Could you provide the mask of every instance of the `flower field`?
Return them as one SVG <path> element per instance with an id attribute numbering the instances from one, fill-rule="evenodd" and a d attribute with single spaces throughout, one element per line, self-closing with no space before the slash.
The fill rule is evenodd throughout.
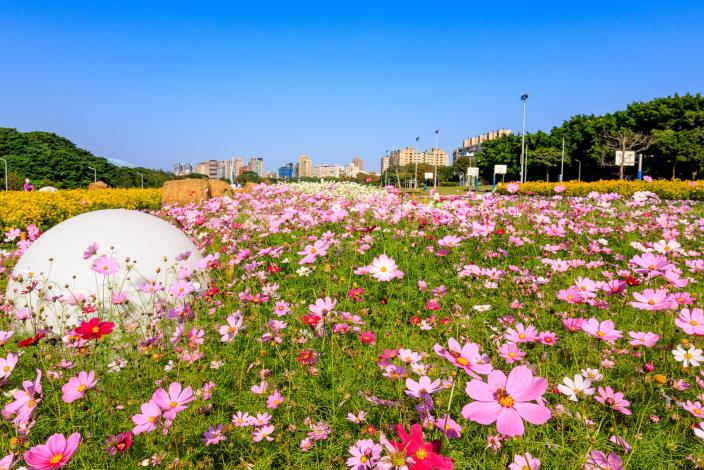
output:
<path id="1" fill-rule="evenodd" d="M 168 284 L 157 274 L 139 287 L 147 308 L 132 305 L 113 276 L 130 262 L 111 257 L 109 247 L 91 245 L 76 256 L 95 270 L 96 290 L 60 297 L 47 295 L 33 308 L 19 309 L 5 302 L 0 320 L 0 388 L 2 409 L 0 467 L 57 468 L 213 468 L 370 469 L 704 468 L 704 312 L 702 308 L 704 205 L 694 202 L 667 202 L 644 190 L 628 196 L 592 193 L 587 197 L 504 195 L 466 195 L 423 200 L 367 187 L 309 184 L 258 186 L 253 191 L 190 206 L 159 209 L 154 212 L 185 231 L 205 256 L 194 271 L 182 267 L 187 252 L 172 261 L 175 281 Z M 41 235 L 34 219 L 4 219 L 6 248 L 1 260 L 3 285 L 21 253 Z M 51 305 L 80 310 L 81 321 L 60 331 L 45 330 L 43 318 Z M 45 279 L 22 273 L 23 294 L 42 292 Z"/>

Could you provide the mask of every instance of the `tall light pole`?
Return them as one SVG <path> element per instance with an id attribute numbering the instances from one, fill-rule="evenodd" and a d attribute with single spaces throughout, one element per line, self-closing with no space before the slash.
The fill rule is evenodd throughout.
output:
<path id="1" fill-rule="evenodd" d="M 4 169 L 5 187 L 5 191 L 9 190 L 8 189 L 8 172 L 7 161 L 4 159 L 0 158 L 0 160 L 4 162 Z"/>
<path id="2" fill-rule="evenodd" d="M 141 173 L 137 172 L 138 176 L 139 174 L 141 178 L 141 188 L 144 189 L 144 175 Z"/>
<path id="3" fill-rule="evenodd" d="M 561 163 L 561 167 L 559 179 L 559 183 L 563 181 L 564 168 L 564 164 L 565 144 L 565 140 L 563 135 L 562 140 L 562 146 Z"/>
<path id="4" fill-rule="evenodd" d="M 435 130 L 435 137 L 434 160 L 435 164 L 434 173 L 434 187 L 437 188 L 437 162 L 439 157 L 438 144 L 438 138 L 439 130 Z"/>
<path id="5" fill-rule="evenodd" d="M 414 150 L 414 155 L 413 157 L 415 165 L 414 175 L 414 179 L 415 183 L 414 182 L 414 187 L 417 191 L 417 167 L 418 163 L 417 159 L 415 155 L 415 151 Z M 415 138 L 416 142 L 416 147 L 418 147 L 420 138 L 419 136 Z"/>
<path id="6" fill-rule="evenodd" d="M 524 177 L 525 173 L 524 168 L 525 139 L 525 126 L 526 106 L 526 102 L 528 98 L 529 94 L 524 94 L 520 97 L 523 104 L 522 123 L 522 138 L 521 145 L 520 168 L 520 175 L 519 182 L 525 182 Z M 526 167 L 527 170 L 527 164 Z"/>
<path id="7" fill-rule="evenodd" d="M 578 168 L 578 181 L 581 181 L 581 168 L 582 164 L 581 160 L 577 159 L 574 160 L 577 161 L 579 165 Z"/>
<path id="8" fill-rule="evenodd" d="M 96 169 L 89 166 L 88 165 L 88 169 L 93 170 L 94 172 L 94 182 L 97 182 L 97 171 Z"/>

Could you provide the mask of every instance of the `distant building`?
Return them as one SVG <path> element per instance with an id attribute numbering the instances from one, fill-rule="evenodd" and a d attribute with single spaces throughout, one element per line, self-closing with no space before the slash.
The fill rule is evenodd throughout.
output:
<path id="1" fill-rule="evenodd" d="M 221 166 L 221 161 L 217 160 L 210 160 L 198 163 L 195 168 L 194 173 L 201 174 L 213 179 L 220 178 L 224 171 L 224 166 L 225 165 Z"/>
<path id="2" fill-rule="evenodd" d="M 363 170 L 363 161 L 359 156 L 355 156 L 352 162 L 352 166 L 353 165 L 357 168 L 359 172 L 362 172 Z"/>
<path id="3" fill-rule="evenodd" d="M 495 139 L 504 136 L 512 135 L 512 131 L 508 129 L 504 128 L 492 131 L 465 139 L 464 138 L 462 146 L 453 151 L 453 164 L 459 157 L 472 157 L 481 150 L 482 144 L 487 141 Z"/>
<path id="4" fill-rule="evenodd" d="M 192 165 L 189 163 L 177 163 L 173 165 L 173 171 L 174 175 L 179 176 L 185 176 L 189 175 L 194 172 L 193 169 Z"/>
<path id="5" fill-rule="evenodd" d="M 382 157 L 382 171 L 384 171 L 384 158 L 388 158 L 388 166 L 405 166 L 409 164 L 425 164 L 443 166 L 448 166 L 448 155 L 446 151 L 438 148 L 434 148 L 424 151 L 417 150 L 412 147 L 408 147 L 396 150 L 390 153 L 389 157 Z"/>
<path id="6" fill-rule="evenodd" d="M 316 178 L 340 178 L 341 169 L 340 165 L 336 164 L 330 165 L 324 164 L 322 165 L 317 165 L 314 167 L 312 176 Z"/>
<path id="7" fill-rule="evenodd" d="M 390 157 L 386 156 L 385 156 L 381 158 L 381 173 L 382 173 L 387 170 L 390 166 Z"/>
<path id="8" fill-rule="evenodd" d="M 296 177 L 313 177 L 313 163 L 311 159 L 306 155 L 300 155 L 298 159 L 298 163 L 296 169 Z"/>
<path id="9" fill-rule="evenodd" d="M 293 163 L 289 163 L 280 167 L 278 170 L 278 177 L 282 179 L 289 179 L 294 177 L 294 165 Z"/>
<path id="10" fill-rule="evenodd" d="M 251 157 L 248 167 L 249 171 L 251 171 L 262 177 L 264 176 L 264 162 L 263 158 L 259 157 Z"/>

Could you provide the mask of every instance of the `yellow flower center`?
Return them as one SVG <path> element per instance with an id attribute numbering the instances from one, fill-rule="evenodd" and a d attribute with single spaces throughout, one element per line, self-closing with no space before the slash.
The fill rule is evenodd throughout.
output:
<path id="1" fill-rule="evenodd" d="M 688 352 L 684 354 L 684 358 L 686 359 L 690 359 L 694 356 Z"/>
<path id="2" fill-rule="evenodd" d="M 96 334 L 100 332 L 100 330 L 98 326 L 96 326 L 92 328 L 91 331 L 94 334 Z"/>
<path id="3" fill-rule="evenodd" d="M 515 357 L 515 352 L 510 352 L 509 351 L 508 356 L 512 358 Z"/>
<path id="4" fill-rule="evenodd" d="M 172 400 L 169 404 L 170 408 L 174 408 L 177 407 L 177 402 L 173 401 Z"/>
<path id="5" fill-rule="evenodd" d="M 519 339 L 525 339 L 526 335 L 523 333 L 519 334 Z"/>
<path id="6" fill-rule="evenodd" d="M 151 416 L 148 418 L 148 422 L 151 423 L 153 423 L 154 422 L 156 417 L 155 416 Z"/>
<path id="7" fill-rule="evenodd" d="M 426 450 L 421 448 L 416 452 L 415 457 L 419 460 L 424 460 L 427 456 L 427 452 Z"/>
<path id="8" fill-rule="evenodd" d="M 690 323 L 690 325 L 694 326 L 698 326 L 698 322 L 694 320 L 691 320 Z"/>
<path id="9" fill-rule="evenodd" d="M 648 299 L 648 304 L 650 305 L 654 305 L 655 303 L 656 302 L 652 299 L 650 299 L 649 301 Z"/>
<path id="10" fill-rule="evenodd" d="M 10 369 L 10 366 L 9 365 L 5 365 L 3 368 L 3 370 L 6 374 Z"/>
<path id="11" fill-rule="evenodd" d="M 605 335 L 605 333 L 601 331 L 597 331 L 597 336 L 602 337 L 606 336 Z"/>
<path id="12" fill-rule="evenodd" d="M 387 272 L 388 268 L 387 270 L 387 267 L 384 266 L 380 268 L 380 271 L 384 273 Z"/>
<path id="13" fill-rule="evenodd" d="M 84 384 L 82 384 L 78 386 L 77 391 L 82 392 L 86 389 L 86 385 Z"/>
<path id="14" fill-rule="evenodd" d="M 49 461 L 51 463 L 49 464 L 55 465 L 59 463 L 63 459 L 63 455 L 64 454 L 60 453 L 52 456 Z"/>
<path id="15" fill-rule="evenodd" d="M 696 409 L 695 408 L 694 413 L 698 415 L 702 413 L 701 409 Z"/>
<path id="16" fill-rule="evenodd" d="M 509 408 L 513 407 L 514 400 L 508 393 L 505 389 L 501 388 L 495 392 L 495 396 L 499 404 L 503 407 Z"/>
<path id="17" fill-rule="evenodd" d="M 456 361 L 457 363 L 463 366 L 465 366 L 469 364 L 469 361 L 466 359 L 462 357 L 460 357 L 456 359 Z"/>
<path id="18" fill-rule="evenodd" d="M 361 463 L 366 463 L 368 459 L 365 455 L 362 455 L 359 460 L 360 460 Z"/>

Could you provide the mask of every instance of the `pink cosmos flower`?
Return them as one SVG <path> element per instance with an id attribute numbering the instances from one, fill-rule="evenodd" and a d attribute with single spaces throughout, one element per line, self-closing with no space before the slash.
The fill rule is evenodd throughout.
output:
<path id="1" fill-rule="evenodd" d="M 0 331 L 0 346 L 4 345 L 10 339 L 14 336 L 14 331 L 9 330 L 11 331 Z"/>
<path id="2" fill-rule="evenodd" d="M 627 408 L 630 404 L 630 402 L 624 399 L 624 394 L 620 392 L 616 392 L 610 387 L 608 386 L 604 388 L 600 387 L 597 390 L 599 396 L 595 396 L 595 400 L 610 407 L 616 411 L 618 411 L 625 415 L 630 415 L 631 411 Z"/>
<path id="3" fill-rule="evenodd" d="M 274 312 L 278 317 L 283 316 L 287 314 L 289 312 L 290 308 L 288 303 L 282 300 L 275 302 Z"/>
<path id="4" fill-rule="evenodd" d="M 541 343 L 547 345 L 551 346 L 556 344 L 557 342 L 557 337 L 555 333 L 554 332 L 546 331 L 547 332 L 542 332 L 540 333 L 538 338 Z"/>
<path id="5" fill-rule="evenodd" d="M 377 464 L 380 460 L 383 447 L 379 444 L 374 443 L 370 438 L 365 440 L 359 440 L 349 448 L 350 457 L 346 461 L 347 465 L 350 470 L 371 470 L 377 468 Z"/>
<path id="6" fill-rule="evenodd" d="M 480 354 L 479 344 L 467 342 L 462 347 L 457 340 L 452 337 L 448 341 L 448 351 L 436 343 L 433 348 L 436 354 L 442 357 L 463 370 L 469 375 L 474 378 L 479 378 L 478 374 L 486 375 L 494 369 L 489 362 L 488 356 Z"/>
<path id="7" fill-rule="evenodd" d="M 499 355 L 504 359 L 507 364 L 511 364 L 515 362 L 520 362 L 526 353 L 519 348 L 517 344 L 513 343 L 505 343 L 498 348 Z"/>
<path id="8" fill-rule="evenodd" d="M 636 255 L 630 260 L 630 264 L 635 266 L 635 271 L 641 274 L 647 274 L 651 276 L 655 276 L 662 275 L 665 271 L 674 267 L 665 256 L 657 255 L 657 256 L 650 253 L 644 253 L 640 256 Z"/>
<path id="9" fill-rule="evenodd" d="M 226 440 L 226 436 L 222 433 L 223 425 L 219 424 L 217 427 L 209 426 L 207 431 L 204 432 L 203 439 L 204 445 L 207 446 L 214 445 Z"/>
<path id="10" fill-rule="evenodd" d="M 582 330 L 586 333 L 592 336 L 605 341 L 614 341 L 622 337 L 622 332 L 619 330 L 615 330 L 613 321 L 609 320 L 606 320 L 600 323 L 596 318 L 591 318 L 582 324 Z"/>
<path id="11" fill-rule="evenodd" d="M 87 247 L 83 254 L 83 259 L 86 260 L 90 258 L 96 254 L 99 248 L 98 244 L 94 242 L 95 243 L 93 243 Z"/>
<path id="12" fill-rule="evenodd" d="M 532 325 L 528 325 L 526 328 L 522 323 L 518 323 L 515 325 L 515 329 L 511 328 L 508 328 L 504 337 L 509 341 L 513 343 L 527 343 L 536 341 L 538 338 L 538 330 Z"/>
<path id="13" fill-rule="evenodd" d="M 656 334 L 651 332 L 638 332 L 630 331 L 628 335 L 632 338 L 629 342 L 630 345 L 635 346 L 639 346 L 652 347 L 656 344 L 660 337 Z"/>
<path id="14" fill-rule="evenodd" d="M 435 425 L 440 431 L 444 433 L 447 439 L 461 438 L 462 427 L 448 415 L 446 413 L 443 417 L 435 419 Z"/>
<path id="15" fill-rule="evenodd" d="M 659 289 L 655 291 L 652 289 L 645 289 L 642 293 L 634 292 L 633 295 L 637 302 L 629 302 L 631 306 L 642 310 L 655 311 L 673 308 L 672 302 L 668 295 L 667 290 L 663 289 Z"/>
<path id="16" fill-rule="evenodd" d="M 510 194 L 513 194 L 519 191 L 520 188 L 518 183 L 514 182 L 511 182 L 507 184 L 506 189 Z"/>
<path id="17" fill-rule="evenodd" d="M 410 396 L 416 398 L 423 398 L 430 395 L 438 390 L 441 384 L 441 380 L 437 379 L 433 382 L 428 376 L 422 376 L 417 382 L 409 378 L 406 379 L 406 388 L 405 393 Z"/>
<path id="18" fill-rule="evenodd" d="M 77 376 L 71 378 L 67 383 L 62 386 L 62 390 L 63 394 L 62 399 L 65 403 L 71 403 L 84 397 L 87 390 L 94 388 L 97 383 L 94 370 L 87 373 L 85 371 L 81 371 Z"/>
<path id="19" fill-rule="evenodd" d="M 313 264 L 318 256 L 323 256 L 327 255 L 328 245 L 326 242 L 321 240 L 317 240 L 313 245 L 307 245 L 304 250 L 297 254 L 305 256 L 299 262 L 299 264 Z"/>
<path id="20" fill-rule="evenodd" d="M 248 413 L 239 411 L 234 415 L 232 417 L 232 423 L 237 427 L 247 427 L 252 425 L 251 417 Z"/>
<path id="21" fill-rule="evenodd" d="M 514 461 L 509 466 L 509 470 L 537 470 L 540 468 L 541 462 L 539 459 L 535 458 L 527 451 L 524 455 L 518 454 L 514 456 Z"/>
<path id="22" fill-rule="evenodd" d="M 323 318 L 329 313 L 333 311 L 337 303 L 337 300 L 334 300 L 327 296 L 324 298 L 320 298 L 315 301 L 315 304 L 310 304 L 309 309 L 310 313 L 317 315 Z"/>
<path id="23" fill-rule="evenodd" d="M 381 255 L 373 260 L 371 265 L 368 268 L 369 271 L 376 280 L 386 282 L 390 281 L 404 274 L 399 271 L 394 259 L 385 255 Z"/>
<path id="24" fill-rule="evenodd" d="M 178 299 L 182 299 L 188 295 L 193 292 L 194 288 L 193 284 L 188 281 L 184 280 L 179 280 L 170 285 L 169 291 L 172 295 Z"/>
<path id="25" fill-rule="evenodd" d="M 65 466 L 70 460 L 76 451 L 80 443 L 81 437 L 80 433 L 72 433 L 67 440 L 62 434 L 57 433 L 50 436 L 46 444 L 38 445 L 33 447 L 24 454 L 25 463 L 35 470 L 47 470 L 59 468 Z"/>
<path id="26" fill-rule="evenodd" d="M 241 314 L 236 313 L 226 317 L 227 325 L 221 325 L 218 331 L 221 336 L 221 342 L 231 342 L 238 335 L 239 331 L 242 327 L 243 322 L 243 318 Z"/>
<path id="27" fill-rule="evenodd" d="M 161 415 L 161 410 L 159 406 L 150 401 L 141 405 L 141 413 L 135 415 L 131 418 L 135 426 L 131 432 L 136 435 L 146 432 L 150 432 L 156 429 L 156 425 L 158 420 Z"/>
<path id="28" fill-rule="evenodd" d="M 15 367 L 19 360 L 19 356 L 17 354 L 9 353 L 6 358 L 0 358 L 0 384 L 4 383 L 10 376 Z"/>
<path id="29" fill-rule="evenodd" d="M 438 245 L 442 247 L 449 248 L 453 248 L 458 246 L 462 242 L 462 238 L 458 236 L 454 235 L 448 235 L 438 240 Z"/>
<path id="30" fill-rule="evenodd" d="M 687 334 L 699 336 L 704 336 L 704 310 L 697 308 L 693 308 L 691 311 L 687 308 L 683 308 L 678 314 L 677 318 L 675 320 L 675 325 L 682 329 Z"/>
<path id="31" fill-rule="evenodd" d="M 602 452 L 594 449 L 589 455 L 584 467 L 585 470 L 622 470 L 622 459 L 614 452 L 610 452 L 608 456 Z"/>
<path id="32" fill-rule="evenodd" d="M 10 454 L 0 459 L 0 470 L 8 470 L 11 468 L 13 460 L 14 460 L 14 454 L 10 453 Z"/>
<path id="33" fill-rule="evenodd" d="M 120 269 L 119 263 L 114 259 L 106 256 L 102 256 L 95 259 L 91 267 L 93 271 L 107 276 L 115 273 L 119 271 Z"/>
<path id="34" fill-rule="evenodd" d="M 273 441 L 274 439 L 270 436 L 274 431 L 275 427 L 272 425 L 268 425 L 257 428 L 253 433 L 253 442 L 259 442 L 265 439 L 268 441 Z"/>
<path id="35" fill-rule="evenodd" d="M 284 401 L 284 397 L 282 396 L 278 390 L 274 390 L 274 392 L 268 397 L 266 402 L 267 408 L 271 409 L 275 409 L 279 407 L 283 402 Z"/>
<path id="36" fill-rule="evenodd" d="M 539 425 L 549 421 L 552 412 L 542 403 L 542 396 L 545 392 L 547 387 L 547 381 L 539 377 L 535 377 L 527 366 L 518 366 L 511 371 L 508 377 L 501 371 L 495 370 L 488 375 L 487 383 L 476 379 L 471 380 L 466 387 L 466 392 L 474 401 L 464 406 L 462 414 L 465 418 L 478 423 L 487 425 L 496 422 L 498 432 L 507 436 L 516 436 L 525 434 L 523 420 Z M 531 403 L 534 399 L 538 403 Z"/>
<path id="37" fill-rule="evenodd" d="M 152 402 L 163 410 L 164 410 L 164 418 L 171 420 L 175 419 L 177 413 L 187 408 L 187 404 L 194 400 L 193 393 L 190 386 L 182 390 L 181 383 L 173 382 L 169 385 L 169 389 L 168 393 L 162 388 L 157 389 L 154 393 L 151 400 Z"/>
<path id="38" fill-rule="evenodd" d="M 704 410 L 701 403 L 698 401 L 693 402 L 689 400 L 683 405 L 683 409 L 687 411 L 697 418 L 700 419 L 704 418 Z"/>

